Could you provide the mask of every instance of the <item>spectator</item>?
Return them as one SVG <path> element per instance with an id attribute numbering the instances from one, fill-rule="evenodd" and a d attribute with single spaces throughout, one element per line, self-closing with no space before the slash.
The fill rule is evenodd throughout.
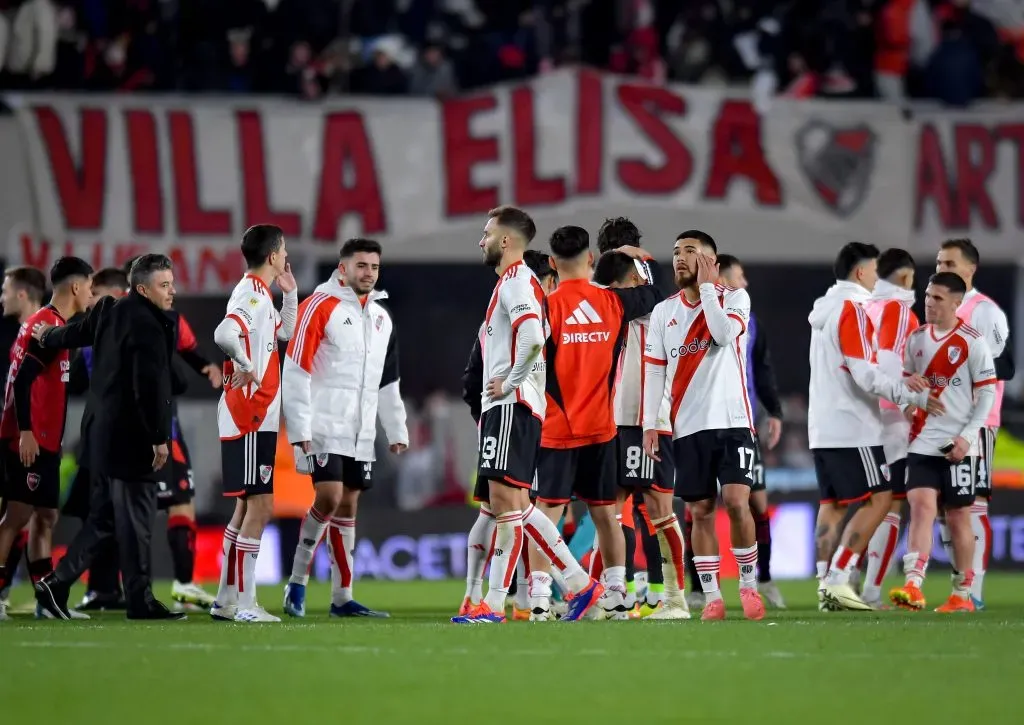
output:
<path id="1" fill-rule="evenodd" d="M 354 88 L 356 92 L 364 93 L 370 95 L 402 95 L 408 91 L 408 80 L 405 74 L 396 62 L 399 54 L 399 50 L 396 43 L 392 42 L 391 38 L 386 38 L 378 41 L 374 47 L 370 65 L 357 72 L 354 78 Z"/>
<path id="2" fill-rule="evenodd" d="M 451 62 L 445 57 L 443 48 L 438 44 L 429 44 L 424 48 L 411 76 L 409 84 L 410 91 L 412 95 L 442 97 L 452 95 L 458 91 L 457 83 Z"/>
<path id="3" fill-rule="evenodd" d="M 254 91 L 254 82 L 250 54 L 252 30 L 247 28 L 230 30 L 228 34 L 229 64 L 225 77 L 224 90 L 236 93 L 248 93 Z"/>
<path id="4" fill-rule="evenodd" d="M 996 31 L 989 21 L 972 13 L 966 7 L 966 3 L 962 1 L 946 6 L 942 17 L 940 39 L 937 48 L 929 61 L 925 74 L 926 87 L 930 96 L 949 106 L 965 107 L 983 95 L 985 90 L 985 68 L 995 51 L 997 44 Z"/>

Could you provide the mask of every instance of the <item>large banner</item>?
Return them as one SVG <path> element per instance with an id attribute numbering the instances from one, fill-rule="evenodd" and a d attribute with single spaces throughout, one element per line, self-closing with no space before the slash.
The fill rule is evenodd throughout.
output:
<path id="1" fill-rule="evenodd" d="M 594 231 L 606 216 L 627 215 L 637 220 L 652 247 L 666 247 L 685 227 L 708 229 L 730 251 L 751 262 L 830 261 L 838 245 L 853 237 L 932 254 L 937 240 L 952 233 L 979 235 L 987 258 L 1020 259 L 1024 214 L 1021 192 L 1023 107 L 956 115 L 925 113 L 908 121 L 896 106 L 874 103 L 781 100 L 762 118 L 744 96 L 716 89 L 649 85 L 639 80 L 564 69 L 536 79 L 453 99 L 333 99 L 317 105 L 249 97 L 225 99 L 171 97 L 26 95 L 7 99 L 15 106 L 32 196 L 32 218 L 9 233 L 9 259 L 40 266 L 71 250 L 99 264 L 117 263 L 142 250 L 164 249 L 177 261 L 179 285 L 186 292 L 222 290 L 235 280 L 242 266 L 236 239 L 250 223 L 271 222 L 285 229 L 299 274 L 312 275 L 313 262 L 334 258 L 340 239 L 359 234 L 383 240 L 388 258 L 409 261 L 474 261 L 486 211 L 502 202 L 524 206 L 538 219 L 541 241 L 558 225 L 576 222 Z"/>

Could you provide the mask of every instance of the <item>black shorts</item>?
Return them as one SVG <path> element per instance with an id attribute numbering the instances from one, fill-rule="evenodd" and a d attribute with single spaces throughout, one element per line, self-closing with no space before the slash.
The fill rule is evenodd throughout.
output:
<path id="1" fill-rule="evenodd" d="M 724 429 L 699 431 L 673 441 L 673 454 L 676 470 L 675 495 L 689 503 L 718 498 L 719 482 L 726 484 L 745 484 L 749 486 L 753 484 L 754 447 L 754 437 L 751 431 L 745 428 Z"/>
<path id="2" fill-rule="evenodd" d="M 672 453 L 672 440 L 670 435 L 659 435 L 659 455 L 661 461 L 655 461 L 646 455 L 643 449 L 643 431 L 641 427 L 623 426 L 618 428 L 618 486 L 630 490 L 652 490 L 664 493 L 672 494 L 674 490 L 675 471 Z"/>
<path id="3" fill-rule="evenodd" d="M 312 454 L 308 456 L 313 484 L 324 482 L 342 482 L 346 488 L 360 490 L 369 490 L 372 486 L 372 462 L 358 461 L 350 457 L 334 454 Z"/>
<path id="4" fill-rule="evenodd" d="M 902 500 L 906 499 L 907 469 L 907 459 L 903 458 L 887 465 L 892 494 L 894 499 Z"/>
<path id="5" fill-rule="evenodd" d="M 4 456 L 4 500 L 22 503 L 36 508 L 47 509 L 60 509 L 60 476 L 61 454 L 40 449 L 37 458 L 30 467 L 23 467 L 17 451 L 10 450 L 5 441 Z"/>
<path id="6" fill-rule="evenodd" d="M 273 480 L 278 434 L 272 431 L 260 431 L 246 434 L 235 439 L 221 441 L 222 461 L 223 495 L 235 497 L 240 496 L 244 497 L 273 494 Z"/>
<path id="7" fill-rule="evenodd" d="M 753 482 L 751 486 L 751 492 L 766 490 L 765 470 L 758 436 L 754 435 L 754 463 L 751 472 Z"/>
<path id="8" fill-rule="evenodd" d="M 908 492 L 917 488 L 929 488 L 939 491 L 939 505 L 946 508 L 960 508 L 969 506 L 975 501 L 975 488 L 977 477 L 978 458 L 968 457 L 957 463 L 951 463 L 943 457 L 909 453 L 907 459 L 907 483 L 906 487 Z"/>
<path id="9" fill-rule="evenodd" d="M 171 507 L 188 504 L 194 499 L 195 493 L 193 474 L 189 452 L 183 436 L 178 425 L 178 421 L 175 421 L 176 436 L 171 442 L 171 460 L 170 465 L 165 467 L 164 471 L 169 479 L 158 481 L 158 489 L 157 498 L 159 510 L 165 510 Z"/>
<path id="10" fill-rule="evenodd" d="M 489 500 L 489 480 L 525 489 L 533 488 L 541 437 L 541 423 L 524 404 L 514 403 L 490 408 L 482 413 L 480 424 L 479 457 L 476 488 L 474 499 L 485 502 Z"/>
<path id="11" fill-rule="evenodd" d="M 874 494 L 891 490 L 891 473 L 885 463 L 883 446 L 856 448 L 825 448 L 811 449 L 820 493 L 820 503 L 847 505 L 865 500 Z"/>
<path id="12" fill-rule="evenodd" d="M 608 505 L 615 504 L 618 490 L 618 448 L 616 439 L 607 442 L 566 449 L 541 448 L 537 468 L 537 482 L 536 499 L 547 504 L 567 504 L 574 497 L 589 504 Z"/>
<path id="13" fill-rule="evenodd" d="M 987 499 L 991 499 L 993 491 L 992 481 L 994 453 L 998 429 L 983 427 L 979 434 L 979 441 L 980 455 L 977 462 L 977 470 L 978 476 L 975 488 L 975 496 Z"/>

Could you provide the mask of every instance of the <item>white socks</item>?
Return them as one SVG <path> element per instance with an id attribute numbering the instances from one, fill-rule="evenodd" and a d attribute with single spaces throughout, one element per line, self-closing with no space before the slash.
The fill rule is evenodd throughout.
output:
<path id="1" fill-rule="evenodd" d="M 878 601 L 881 596 L 881 589 L 884 579 L 887 574 L 897 545 L 901 518 L 900 514 L 889 512 L 872 536 L 867 549 L 867 566 L 862 594 L 862 598 L 868 602 Z"/>
<path id="2" fill-rule="evenodd" d="M 254 609 L 257 605 L 256 592 L 256 578 L 255 573 L 257 560 L 260 548 L 260 539 L 251 539 L 239 535 L 235 544 L 236 583 L 237 589 L 237 605 L 240 610 Z"/>
<path id="3" fill-rule="evenodd" d="M 738 566 L 739 572 L 739 589 L 756 589 L 757 581 L 757 543 L 749 547 L 740 549 L 735 547 L 731 549 Z"/>
<path id="4" fill-rule="evenodd" d="M 504 614 L 506 599 L 523 545 L 523 516 L 521 511 L 517 510 L 496 516 L 496 531 L 494 549 L 489 572 L 489 587 L 484 601 L 495 614 Z"/>
<path id="5" fill-rule="evenodd" d="M 983 601 L 983 582 L 989 560 L 992 543 L 992 535 L 988 512 L 988 499 L 978 498 L 972 506 L 970 511 L 972 528 L 975 536 L 975 548 L 973 562 L 973 571 L 974 577 L 971 586 L 971 595 L 977 599 Z"/>
<path id="6" fill-rule="evenodd" d="M 304 585 L 308 584 L 309 574 L 315 551 L 328 525 L 328 519 L 314 508 L 311 507 L 304 518 L 300 528 L 299 541 L 296 548 L 291 576 L 289 580 L 290 583 Z"/>
<path id="7" fill-rule="evenodd" d="M 237 603 L 237 583 L 236 566 L 237 562 L 236 551 L 236 544 L 238 536 L 238 529 L 234 528 L 229 525 L 225 530 L 222 541 L 222 551 L 223 555 L 220 576 L 220 581 L 216 601 L 218 605 L 223 606 L 233 605 Z"/>
<path id="8" fill-rule="evenodd" d="M 721 599 L 721 595 L 719 587 L 720 556 L 694 556 L 694 562 L 705 598 L 706 603 Z M 756 545 L 755 548 L 755 562 L 756 560 Z"/>
<path id="9" fill-rule="evenodd" d="M 355 542 L 355 519 L 349 518 L 332 517 L 328 531 L 328 548 L 331 561 L 332 583 L 332 605 L 339 606 L 352 600 L 352 587 L 354 567 L 353 554 Z"/>
<path id="10" fill-rule="evenodd" d="M 479 514 L 470 531 L 467 543 L 466 596 L 474 604 L 479 603 L 483 596 L 482 587 L 483 576 L 494 537 L 495 529 L 495 520 L 493 515 L 486 505 L 481 505 Z"/>
<path id="11" fill-rule="evenodd" d="M 556 527 L 544 513 L 532 505 L 522 517 L 524 533 L 532 539 L 540 550 L 561 573 L 572 594 L 582 591 L 590 584 L 590 577 L 582 568 L 572 555 Z"/>

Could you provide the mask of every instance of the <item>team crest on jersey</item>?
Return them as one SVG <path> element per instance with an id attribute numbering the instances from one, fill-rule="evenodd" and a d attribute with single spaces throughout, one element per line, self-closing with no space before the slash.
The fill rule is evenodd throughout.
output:
<path id="1" fill-rule="evenodd" d="M 33 473 L 28 473 L 26 477 L 26 485 L 30 491 L 34 491 L 38 488 L 41 481 L 39 474 Z"/>
<path id="2" fill-rule="evenodd" d="M 259 468 L 259 472 L 260 478 L 263 483 L 267 483 L 270 479 L 272 474 L 273 467 L 266 465 L 261 465 Z"/>
<path id="3" fill-rule="evenodd" d="M 324 468 L 327 464 L 329 456 L 328 454 L 316 454 L 316 463 L 319 467 Z"/>
<path id="4" fill-rule="evenodd" d="M 250 298 L 248 302 L 250 306 L 255 307 L 259 306 L 259 299 L 257 298 Z"/>
<path id="5" fill-rule="evenodd" d="M 962 353 L 962 348 L 959 346 L 950 346 L 947 350 L 947 354 L 948 360 L 950 364 L 956 364 L 960 360 Z"/>
<path id="6" fill-rule="evenodd" d="M 882 475 L 886 481 L 891 481 L 891 472 L 890 468 L 888 464 L 881 464 L 880 469 Z"/>

